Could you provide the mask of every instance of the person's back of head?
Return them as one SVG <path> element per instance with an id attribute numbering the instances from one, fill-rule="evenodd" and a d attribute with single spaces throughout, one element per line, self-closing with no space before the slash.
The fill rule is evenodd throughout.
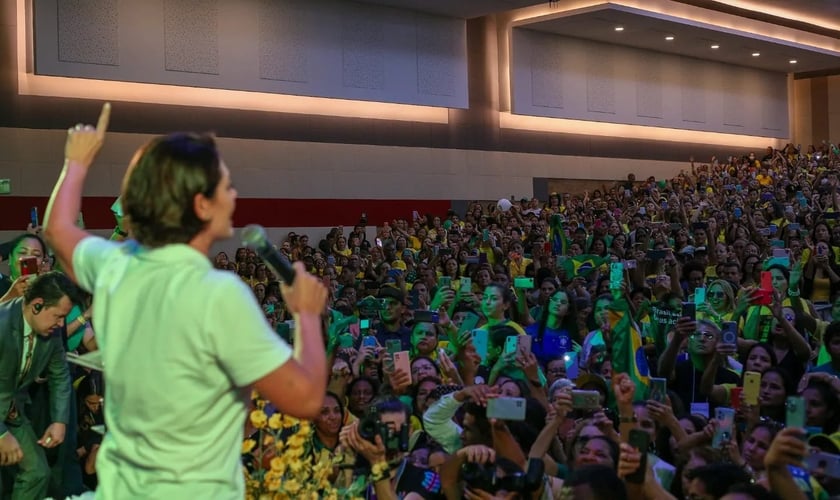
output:
<path id="1" fill-rule="evenodd" d="M 122 205 L 127 223 L 133 236 L 139 243 L 151 247 L 158 247 L 174 243 L 188 243 L 205 228 L 208 222 L 199 218 L 195 211 L 196 198 L 199 194 L 208 199 L 213 199 L 218 185 L 223 177 L 219 157 L 213 136 L 190 133 L 175 133 L 153 139 L 137 151 L 125 175 L 122 188 Z"/>
<path id="2" fill-rule="evenodd" d="M 691 482 L 697 481 L 701 483 L 706 495 L 710 496 L 717 499 L 723 497 L 729 489 L 736 485 L 744 483 L 749 483 L 752 479 L 750 475 L 741 467 L 737 465 L 729 463 L 712 463 L 693 470 L 688 473 L 688 477 Z M 687 494 L 690 492 L 683 492 Z"/>
<path id="3" fill-rule="evenodd" d="M 589 465 L 575 469 L 564 483 L 564 487 L 571 487 L 574 491 L 574 498 L 585 498 L 589 500 L 624 500 L 628 499 L 625 483 L 618 477 L 616 472 L 613 468 L 602 465 Z"/>
<path id="4" fill-rule="evenodd" d="M 764 487 L 754 484 L 743 483 L 730 487 L 726 494 L 720 500 L 782 500 L 777 494 L 767 491 Z"/>

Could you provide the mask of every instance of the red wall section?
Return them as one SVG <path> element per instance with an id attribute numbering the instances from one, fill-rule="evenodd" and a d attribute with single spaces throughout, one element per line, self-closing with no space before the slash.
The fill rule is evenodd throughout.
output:
<path id="1" fill-rule="evenodd" d="M 383 222 L 399 218 L 411 219 L 412 211 L 416 210 L 422 214 L 429 213 L 443 217 L 451 206 L 450 200 L 327 199 L 286 199 L 264 198 L 238 198 L 234 221 L 237 227 L 253 223 L 269 227 L 328 227 L 342 225 L 351 227 L 357 224 L 362 213 L 366 212 L 369 225 L 379 225 Z M 28 222 L 31 207 L 37 206 L 41 220 L 49 198 L 43 197 L 8 196 L 0 198 L 0 230 L 24 230 Z M 84 197 L 82 208 L 87 229 L 110 229 L 114 227 L 115 221 L 110 209 L 115 197 Z"/>

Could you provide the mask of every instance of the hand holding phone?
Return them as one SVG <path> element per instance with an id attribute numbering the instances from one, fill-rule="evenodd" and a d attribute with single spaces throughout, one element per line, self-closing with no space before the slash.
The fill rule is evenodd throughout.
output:
<path id="1" fill-rule="evenodd" d="M 647 472 L 647 454 L 650 444 L 650 434 L 640 429 L 631 429 L 628 436 L 628 443 L 638 451 L 641 455 L 638 469 L 624 478 L 626 482 L 634 484 L 640 484 L 644 483 L 645 476 Z"/>
<path id="2" fill-rule="evenodd" d="M 487 419 L 494 419 L 514 421 L 524 421 L 526 413 L 526 403 L 524 398 L 500 397 L 487 399 L 486 413 Z"/>
<path id="3" fill-rule="evenodd" d="M 40 272 L 39 271 L 38 258 L 34 256 L 30 256 L 26 257 L 22 257 L 19 259 L 20 269 L 21 276 L 36 275 Z"/>

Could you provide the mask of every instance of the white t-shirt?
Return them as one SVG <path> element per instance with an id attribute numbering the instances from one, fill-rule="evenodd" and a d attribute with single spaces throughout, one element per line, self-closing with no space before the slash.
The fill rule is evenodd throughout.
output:
<path id="1" fill-rule="evenodd" d="M 292 350 L 272 330 L 249 288 L 233 272 L 214 270 L 206 256 L 185 244 L 173 244 L 157 249 L 145 249 L 135 242 L 117 243 L 91 236 L 81 241 L 73 254 L 73 267 L 80 286 L 94 294 L 93 321 L 103 359 L 107 387 L 104 407 L 108 429 L 97 459 L 98 480 L 97 499 L 174 498 L 242 499 L 245 495 L 240 456 L 250 385 L 290 359 Z"/>

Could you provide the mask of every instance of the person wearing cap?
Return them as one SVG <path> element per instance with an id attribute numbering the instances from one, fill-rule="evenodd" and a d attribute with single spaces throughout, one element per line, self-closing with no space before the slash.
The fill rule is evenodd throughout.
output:
<path id="1" fill-rule="evenodd" d="M 382 300 L 382 308 L 379 312 L 379 318 L 380 320 L 376 329 L 375 335 L 380 345 L 385 346 L 387 341 L 396 339 L 401 342 L 402 350 L 407 351 L 411 350 L 411 330 L 403 324 L 405 301 L 405 294 L 400 290 L 391 286 L 382 286 L 377 294 L 377 298 Z"/>
<path id="2" fill-rule="evenodd" d="M 840 432 L 836 432 L 832 434 L 826 434 L 822 433 L 811 436 L 808 440 L 808 445 L 815 451 L 837 456 L 840 455 Z M 817 461 L 817 467 L 811 470 L 812 478 L 817 481 L 822 488 L 831 496 L 840 494 L 840 478 L 829 476 L 826 472 L 831 465 L 825 459 Z M 836 471 L 836 466 L 831 468 Z"/>

